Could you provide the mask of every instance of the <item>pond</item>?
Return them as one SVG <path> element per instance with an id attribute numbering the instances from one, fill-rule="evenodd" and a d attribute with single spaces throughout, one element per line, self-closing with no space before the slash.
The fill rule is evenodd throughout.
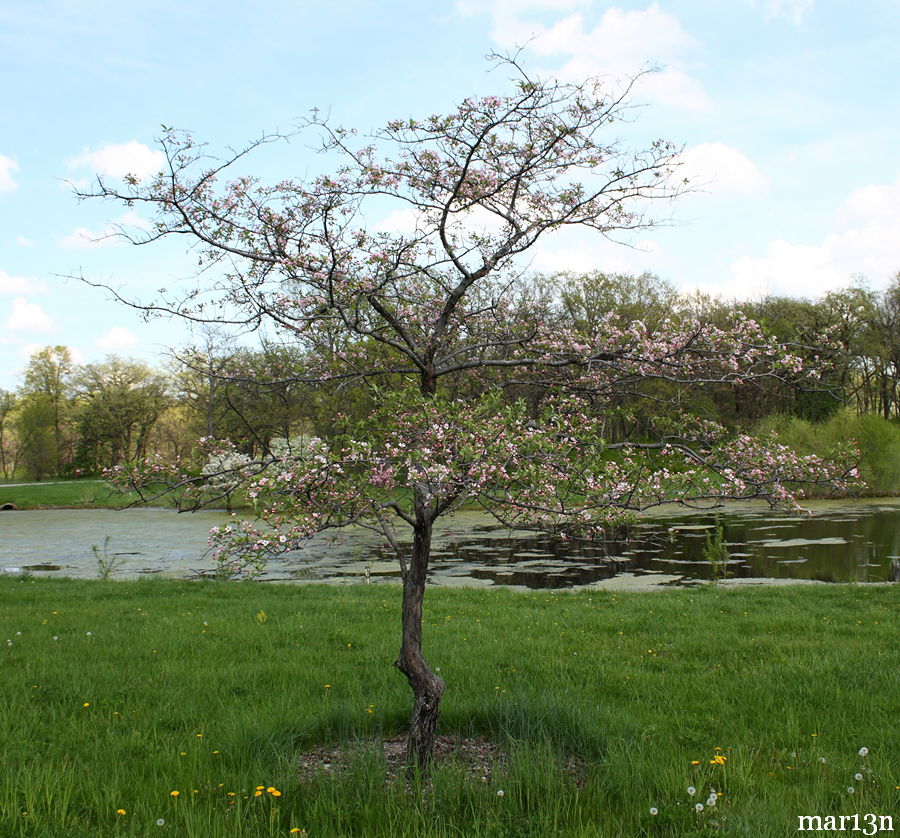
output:
<path id="1" fill-rule="evenodd" d="M 900 558 L 900 498 L 851 501 L 819 501 L 807 504 L 812 514 L 803 517 L 773 512 L 763 505 L 741 504 L 715 512 L 656 511 L 617 537 L 603 542 L 563 544 L 547 536 L 506 530 L 482 512 L 461 512 L 441 524 L 434 539 L 430 582 L 443 586 L 510 586 L 528 588 L 610 587 L 635 589 L 692 583 L 712 577 L 713 571 L 704 554 L 707 538 L 720 522 L 727 547 L 726 573 L 731 583 L 756 579 L 877 582 L 889 580 L 892 560 Z M 211 562 L 205 555 L 208 529 L 226 518 L 223 512 L 206 511 L 182 515 L 163 509 L 51 510 L 0 512 L 0 569 L 7 574 L 61 575 L 94 579 L 99 573 L 99 559 L 114 560 L 113 579 L 155 575 L 184 578 L 211 572 Z M 318 538 L 302 551 L 272 562 L 261 579 L 265 581 L 363 581 L 367 574 L 373 583 L 399 579 L 399 565 L 373 532 L 348 528 L 334 542 Z"/>

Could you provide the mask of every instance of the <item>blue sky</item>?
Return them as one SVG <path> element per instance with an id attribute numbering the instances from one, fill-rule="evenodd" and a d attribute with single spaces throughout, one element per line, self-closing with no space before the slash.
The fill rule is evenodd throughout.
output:
<path id="1" fill-rule="evenodd" d="M 117 205 L 77 202 L 68 183 L 154 168 L 154 140 L 163 124 L 186 128 L 221 153 L 269 131 L 289 129 L 314 106 L 330 111 L 335 122 L 365 130 L 397 117 L 425 115 L 450 108 L 465 96 L 506 92 L 505 77 L 489 71 L 483 55 L 530 43 L 522 58 L 529 71 L 571 80 L 593 75 L 622 76 L 650 63 L 661 67 L 634 94 L 645 106 L 625 136 L 636 144 L 661 136 L 685 146 L 684 169 L 705 190 L 679 200 L 671 210 L 675 223 L 648 231 L 621 247 L 584 234 L 559 234 L 533 254 L 533 270 L 652 271 L 680 286 L 746 299 L 769 293 L 817 296 L 862 275 L 872 288 L 884 287 L 900 269 L 900 0 L 667 0 L 611 3 L 598 0 L 334 0 L 327 4 L 305 0 L 153 0 L 1 0 L 0 22 L 0 388 L 13 389 L 31 351 L 43 345 L 68 344 L 79 361 L 93 361 L 111 352 L 157 362 L 163 350 L 192 340 L 184 325 L 157 320 L 146 323 L 99 291 L 65 277 L 81 273 L 140 294 L 191 275 L 193 260 L 180 245 L 141 249 L 98 238 L 112 221 L 143 221 Z M 273 149 L 248 172 L 300 178 L 315 165 L 306 140 Z"/>

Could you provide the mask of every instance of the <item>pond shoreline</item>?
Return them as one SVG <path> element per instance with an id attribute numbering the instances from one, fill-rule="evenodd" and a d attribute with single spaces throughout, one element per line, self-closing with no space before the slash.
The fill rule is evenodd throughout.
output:
<path id="1" fill-rule="evenodd" d="M 595 541 L 563 543 L 545 534 L 508 530 L 484 513 L 460 512 L 441 521 L 435 533 L 429 583 L 443 587 L 574 588 L 640 590 L 692 585 L 715 578 L 724 585 L 796 583 L 880 582 L 892 579 L 892 564 L 900 558 L 900 498 L 812 502 L 807 516 L 774 512 L 758 502 L 731 505 L 718 509 L 655 508 L 624 530 Z M 187 515 L 163 507 L 116 510 L 96 509 L 24 510 L 0 516 L 4 539 L 0 543 L 0 571 L 85 578 L 154 576 L 182 578 L 213 575 L 216 569 L 208 554 L 208 530 L 232 519 L 223 511 L 203 510 Z M 329 581 L 342 585 L 367 580 L 380 585 L 400 580 L 396 556 L 377 536 L 361 528 L 347 528 L 332 540 L 318 535 L 304 549 L 270 561 L 260 581 L 282 582 Z M 715 568 L 707 556 L 709 538 L 721 526 L 727 555 Z"/>

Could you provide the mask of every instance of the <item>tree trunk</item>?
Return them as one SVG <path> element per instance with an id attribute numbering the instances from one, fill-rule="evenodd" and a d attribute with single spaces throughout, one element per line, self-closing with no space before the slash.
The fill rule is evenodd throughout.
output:
<path id="1" fill-rule="evenodd" d="M 432 671 L 422 653 L 422 607 L 429 559 L 432 530 L 430 511 L 416 498 L 416 523 L 411 560 L 403 582 L 402 625 L 402 643 L 400 653 L 395 665 L 407 678 L 413 693 L 413 706 L 406 746 L 406 762 L 411 767 L 426 768 L 431 759 L 436 727 L 438 722 L 440 701 L 444 691 L 444 681 Z"/>

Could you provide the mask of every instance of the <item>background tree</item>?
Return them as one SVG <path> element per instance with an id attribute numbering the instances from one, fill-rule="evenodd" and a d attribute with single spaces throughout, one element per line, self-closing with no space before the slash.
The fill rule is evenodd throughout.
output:
<path id="1" fill-rule="evenodd" d="M 168 381 L 145 364 L 134 360 L 126 360 L 113 355 L 102 362 L 84 365 L 76 376 L 79 405 L 78 414 L 78 446 L 75 463 L 83 470 L 92 473 L 146 456 L 151 433 L 156 423 L 169 404 Z"/>
<path id="2" fill-rule="evenodd" d="M 4 480 L 14 480 L 19 458 L 19 448 L 13 434 L 12 421 L 12 415 L 16 405 L 17 398 L 15 393 L 0 389 L 0 467 Z"/>
<path id="3" fill-rule="evenodd" d="M 800 390 L 772 381 L 767 387 L 743 388 L 735 393 L 734 419 L 747 428 L 771 413 L 786 413 L 815 421 L 825 420 L 841 408 L 845 396 L 844 385 L 847 377 L 848 357 L 846 351 L 830 352 L 830 362 L 818 388 Z M 829 342 L 837 331 L 827 306 L 821 302 L 780 296 L 769 296 L 759 300 L 735 306 L 760 324 L 770 335 L 795 347 L 794 351 L 808 364 L 814 363 L 817 355 L 828 350 Z"/>
<path id="4" fill-rule="evenodd" d="M 51 396 L 41 392 L 27 393 L 21 400 L 15 414 L 15 426 L 20 459 L 32 479 L 39 481 L 57 474 L 60 460 L 58 443 L 57 408 Z"/>
<path id="5" fill-rule="evenodd" d="M 900 385 L 900 273 L 898 273 L 879 298 L 874 314 L 874 327 L 878 336 L 881 379 L 880 385 L 881 397 L 881 413 L 886 420 L 896 417 L 900 418 L 900 395 L 897 390 Z"/>
<path id="6" fill-rule="evenodd" d="M 161 140 L 166 169 L 149 184 L 130 177 L 122 187 L 103 180 L 94 194 L 156 211 L 153 232 L 131 234 L 141 245 L 171 235 L 188 235 L 203 249 L 203 267 L 222 266 L 222 276 L 211 286 L 153 302 L 153 308 L 193 319 L 218 319 L 249 328 L 265 322 L 299 349 L 293 383 L 405 381 L 385 392 L 373 415 L 360 424 L 346 419 L 328 443 L 314 439 L 240 469 L 257 475 L 247 490 L 259 500 L 264 521 L 218 531 L 221 560 L 252 564 L 301 545 L 314 532 L 354 523 L 378 530 L 396 549 L 403 579 L 401 648 L 396 663 L 414 692 L 407 754 L 422 765 L 429 759 L 444 685 L 422 655 L 422 611 L 434 521 L 468 503 L 478 503 L 507 524 L 554 531 L 562 537 L 591 537 L 643 508 L 665 502 L 715 503 L 729 497 L 763 497 L 786 504 L 794 481 L 838 478 L 813 457 L 803 461 L 745 437 L 727 443 L 721 428 L 674 412 L 667 441 L 609 445 L 602 435 L 602 405 L 655 379 L 683 388 L 797 376 L 800 360 L 766 339 L 755 324 L 737 316 L 726 331 L 700 322 L 619 325 L 609 318 L 587 336 L 545 320 L 546 308 L 517 277 L 517 259 L 550 231 L 577 225 L 607 236 L 650 226 L 646 202 L 671 199 L 678 191 L 675 148 L 662 140 L 632 153 L 608 133 L 627 113 L 626 90 L 612 93 L 594 79 L 579 85 L 537 81 L 506 60 L 515 77 L 510 95 L 466 100 L 450 114 L 392 121 L 360 147 L 352 133 L 312 118 L 309 126 L 322 131 L 324 151 L 343 161 L 333 174 L 267 186 L 245 176 L 227 180 L 229 168 L 270 137 L 223 161 L 212 161 L 190 137 L 169 130 Z M 167 475 L 199 503 L 207 498 L 205 476 L 182 474 L 155 461 L 145 470 L 119 470 L 119 478 L 140 488 Z M 414 218 L 407 233 L 374 233 L 365 220 L 400 206 Z M 524 387 L 546 393 L 536 415 L 503 392 Z M 456 391 L 478 394 L 464 400 L 447 395 Z"/>
<path id="7" fill-rule="evenodd" d="M 24 407 L 23 428 L 32 420 L 41 422 L 28 435 L 26 461 L 30 463 L 29 468 L 38 468 L 41 476 L 58 474 L 64 465 L 72 460 L 74 441 L 71 405 L 72 391 L 72 374 L 75 366 L 70 349 L 64 346 L 49 346 L 32 353 L 24 372 L 23 396 L 30 400 Z M 52 430 L 52 440 L 46 439 L 46 423 Z"/>
<path id="8" fill-rule="evenodd" d="M 176 354 L 170 368 L 183 403 L 195 416 L 192 424 L 196 436 L 227 436 L 219 427 L 228 404 L 220 392 L 220 388 L 227 379 L 225 373 L 235 354 L 235 346 L 231 337 L 222 333 L 221 329 L 210 326 L 205 330 L 202 345 L 187 347 Z"/>

